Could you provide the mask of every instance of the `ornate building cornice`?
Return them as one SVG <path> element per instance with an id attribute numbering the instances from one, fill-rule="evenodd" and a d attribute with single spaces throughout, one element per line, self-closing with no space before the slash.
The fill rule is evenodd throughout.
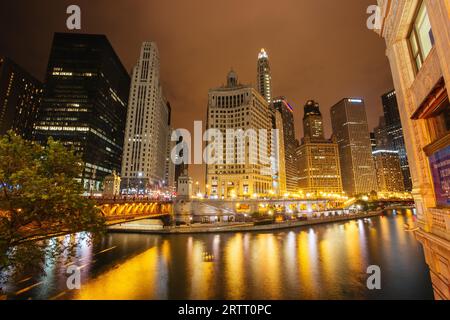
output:
<path id="1" fill-rule="evenodd" d="M 410 24 L 413 17 L 419 0 L 378 0 L 381 15 L 380 19 L 381 19 L 380 29 L 375 31 L 380 34 L 385 39 L 388 46 L 407 37 L 410 30 Z"/>

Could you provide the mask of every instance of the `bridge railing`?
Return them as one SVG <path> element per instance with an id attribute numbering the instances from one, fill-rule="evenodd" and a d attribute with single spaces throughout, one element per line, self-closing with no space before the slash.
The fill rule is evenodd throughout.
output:
<path id="1" fill-rule="evenodd" d="M 120 196 L 116 197 L 87 197 L 92 200 L 98 205 L 102 205 L 107 204 L 111 205 L 118 204 L 141 203 L 154 203 L 167 204 L 172 203 L 172 200 L 168 200 L 163 198 L 145 197 L 127 196 L 126 196 Z"/>

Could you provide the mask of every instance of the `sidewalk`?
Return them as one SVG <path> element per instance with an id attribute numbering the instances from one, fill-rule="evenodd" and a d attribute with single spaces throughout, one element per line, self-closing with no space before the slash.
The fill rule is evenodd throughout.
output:
<path id="1" fill-rule="evenodd" d="M 383 211 L 373 211 L 373 212 L 353 214 L 339 216 L 335 217 L 317 218 L 313 218 L 303 221 L 290 221 L 267 225 L 262 225 L 256 226 L 252 223 L 244 223 L 224 224 L 218 225 L 216 224 L 173 227 L 165 227 L 161 229 L 148 228 L 146 225 L 139 226 L 135 224 L 131 226 L 126 224 L 120 225 L 116 225 L 108 227 L 108 232 L 138 233 L 157 234 L 184 234 L 207 233 L 236 232 L 266 231 L 283 229 L 294 228 L 304 226 L 352 220 L 377 216 L 381 215 Z"/>

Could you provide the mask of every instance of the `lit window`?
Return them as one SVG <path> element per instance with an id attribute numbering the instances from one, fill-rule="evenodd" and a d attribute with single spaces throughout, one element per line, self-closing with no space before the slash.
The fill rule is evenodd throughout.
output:
<path id="1" fill-rule="evenodd" d="M 418 71 L 422 67 L 423 63 L 427 57 L 431 50 L 434 45 L 434 39 L 429 18 L 426 7 L 425 2 L 422 2 L 418 13 L 413 23 L 413 26 L 409 37 L 409 41 L 413 58 Z"/>

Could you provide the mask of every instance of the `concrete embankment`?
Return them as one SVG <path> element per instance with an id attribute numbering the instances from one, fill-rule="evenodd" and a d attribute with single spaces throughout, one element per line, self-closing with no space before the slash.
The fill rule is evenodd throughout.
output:
<path id="1" fill-rule="evenodd" d="M 156 234 L 184 234 L 207 233 L 238 232 L 267 231 L 284 229 L 321 224 L 359 219 L 373 217 L 381 215 L 383 211 L 372 211 L 374 212 L 352 214 L 330 217 L 318 218 L 314 218 L 302 221 L 291 221 L 266 225 L 255 225 L 252 223 L 240 223 L 216 225 L 198 225 L 174 227 L 165 227 L 161 229 L 156 229 L 147 225 L 140 226 L 136 224 L 129 225 L 125 224 L 116 225 L 108 227 L 109 232 L 137 233 Z"/>

